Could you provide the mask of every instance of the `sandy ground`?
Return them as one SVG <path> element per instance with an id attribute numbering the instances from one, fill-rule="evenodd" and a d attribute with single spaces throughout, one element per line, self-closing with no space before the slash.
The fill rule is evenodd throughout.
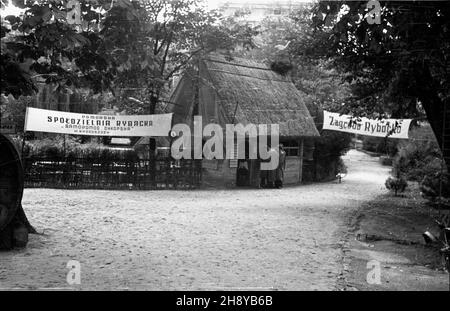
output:
<path id="1" fill-rule="evenodd" d="M 75 289 L 203 290 L 234 289 L 263 290 L 338 290 L 343 273 L 343 248 L 348 230 L 348 216 L 364 203 L 385 192 L 384 185 L 389 169 L 378 164 L 377 159 L 352 149 L 345 158 L 350 171 L 342 184 L 335 182 L 288 187 L 281 190 L 255 189 L 251 190 L 151 191 L 121 191 L 25 189 L 23 205 L 31 221 L 43 235 L 32 235 L 27 249 L 0 253 L 0 288 L 42 289 L 46 288 Z M 81 265 L 81 285 L 68 285 L 65 278 L 69 270 L 66 266 L 69 260 L 78 260 Z"/>

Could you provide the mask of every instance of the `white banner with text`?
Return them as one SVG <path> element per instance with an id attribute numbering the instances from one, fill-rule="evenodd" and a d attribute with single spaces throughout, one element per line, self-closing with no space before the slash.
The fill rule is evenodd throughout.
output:
<path id="1" fill-rule="evenodd" d="M 412 119 L 381 119 L 381 120 L 365 118 L 366 117 L 359 118 L 348 115 L 341 115 L 338 113 L 324 111 L 323 130 L 329 130 L 347 132 L 362 135 L 382 137 L 407 139 L 410 125 Z"/>
<path id="2" fill-rule="evenodd" d="M 172 126 L 172 113 L 167 114 L 147 115 L 104 115 L 90 114 L 74 113 L 33 108 L 27 107 L 24 130 L 42 132 L 67 134 L 78 135 L 128 137 L 135 136 L 168 136 Z"/>

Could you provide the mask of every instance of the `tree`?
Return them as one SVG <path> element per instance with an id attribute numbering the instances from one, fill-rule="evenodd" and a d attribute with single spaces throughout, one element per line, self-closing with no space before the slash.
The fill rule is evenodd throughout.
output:
<path id="1" fill-rule="evenodd" d="M 216 12 L 206 10 L 199 0 L 45 0 L 37 2 L 31 1 L 11 0 L 15 5 L 25 10 L 23 17 L 9 16 L 2 19 L 2 43 L 1 66 L 2 72 L 8 71 L 8 75 L 2 76 L 3 92 L 15 96 L 32 94 L 36 89 L 34 85 L 36 76 L 45 78 L 45 82 L 55 84 L 58 89 L 65 90 L 75 87 L 89 87 L 95 92 L 111 91 L 116 95 L 118 103 L 123 103 L 125 98 L 133 96 L 145 103 L 146 107 L 135 107 L 134 113 L 154 113 L 158 102 L 165 97 L 166 87 L 172 76 L 186 67 L 195 56 L 217 49 L 231 49 L 236 41 L 252 35 L 245 28 L 231 29 L 219 23 L 220 15 Z M 79 21 L 75 21 L 70 7 L 79 2 Z"/>
<path id="2" fill-rule="evenodd" d="M 12 72 L 1 81 L 5 86 L 2 92 L 16 96 L 29 95 L 36 91 L 35 82 L 36 77 L 45 77 L 45 82 L 55 85 L 55 90 L 69 91 L 75 87 L 86 87 L 92 89 L 95 93 L 109 91 L 115 95 L 115 100 L 119 107 L 126 108 L 134 113 L 145 113 L 154 114 L 157 110 L 157 105 L 167 98 L 167 85 L 173 75 L 189 65 L 196 65 L 192 61 L 195 56 L 217 49 L 229 49 L 233 47 L 235 38 L 241 34 L 240 30 L 230 29 L 218 23 L 219 15 L 215 12 L 206 11 L 201 5 L 199 0 L 44 0 L 37 2 L 30 0 L 12 0 L 15 5 L 25 10 L 23 17 L 7 16 L 2 22 L 2 41 L 1 70 Z M 131 110 L 127 101 L 130 96 L 138 99 Z M 150 148 L 153 152 L 156 148 L 155 140 L 151 140 Z"/>
<path id="3" fill-rule="evenodd" d="M 135 18 L 130 19 L 130 8 L 119 8 L 113 9 L 105 20 L 104 27 L 101 33 L 105 40 L 104 49 L 109 58 L 109 62 L 113 64 L 116 77 L 114 84 L 118 102 L 125 108 L 135 112 L 147 111 L 154 114 L 158 102 L 167 100 L 168 85 L 173 75 L 179 73 L 189 66 L 195 64 L 194 58 L 217 49 L 227 50 L 232 49 L 237 41 L 250 37 L 252 33 L 246 33 L 246 28 L 233 29 L 227 26 L 216 11 L 207 11 L 203 8 L 198 0 L 173 1 L 169 0 L 146 0 L 140 2 L 141 9 L 132 9 L 139 12 Z M 136 105 L 131 107 L 125 100 L 131 96 L 137 98 L 148 107 Z"/>
<path id="4" fill-rule="evenodd" d="M 441 146 L 443 139 L 442 130 L 444 106 L 449 110 L 450 86 L 449 82 L 450 58 L 450 2 L 408 2 L 382 1 L 380 23 L 369 23 L 367 17 L 369 10 L 365 1 L 352 1 L 332 2 L 321 1 L 313 8 L 311 23 L 314 30 L 311 37 L 307 39 L 299 38 L 296 53 L 314 58 L 332 58 L 334 66 L 346 74 L 346 79 L 351 85 L 352 95 L 341 109 L 342 112 L 350 111 L 357 115 L 366 115 L 380 117 L 386 116 L 407 118 L 421 116 L 422 107 Z"/>
<path id="5" fill-rule="evenodd" d="M 344 81 L 345 75 L 334 68 L 332 60 L 326 56 L 319 58 L 311 57 L 306 53 L 297 53 L 302 47 L 307 45 L 313 37 L 314 29 L 309 21 L 310 5 L 305 5 L 291 16 L 280 18 L 274 18 L 268 17 L 261 22 L 260 34 L 253 40 L 257 42 L 257 47 L 249 50 L 240 51 L 240 55 L 270 64 L 280 64 L 289 69 L 289 74 L 297 88 L 303 92 L 305 102 L 314 120 L 317 127 L 321 133 L 321 137 L 315 139 L 314 159 L 322 163 L 329 163 L 331 158 L 337 158 L 348 150 L 352 136 L 346 133 L 329 131 L 321 131 L 323 124 L 323 110 L 339 111 L 347 98 L 351 95 L 348 81 Z"/>
<path id="6" fill-rule="evenodd" d="M 66 87 L 79 82 L 78 76 L 82 71 L 74 72 L 70 63 L 77 55 L 78 48 L 90 42 L 77 28 L 61 21 L 68 15 L 64 13 L 66 1 L 49 0 L 36 3 L 29 1 L 12 1 L 15 5 L 26 10 L 23 17 L 7 16 L 1 20 L 0 33 L 1 41 L 0 76 L 1 90 L 3 94 L 7 95 L 11 94 L 17 98 L 23 95 L 32 95 L 37 89 L 35 85 L 35 79 L 37 75 L 45 78 L 46 82 L 55 84 L 57 88 Z M 35 229 L 30 225 L 21 205 L 15 207 L 15 212 L 11 223 L 1 224 L 6 226 L 0 233 L 0 243 L 10 247 L 11 235 L 14 226 L 24 226 L 29 233 L 36 233 Z M 11 159 L 2 159 L 3 165 L 10 163 L 12 158 L 19 159 L 17 151 L 10 147 Z M 1 140 L 7 147 L 12 145 L 4 136 L 0 135 Z M 16 175 L 20 175 L 19 165 L 11 172 Z M 88 5 L 87 11 L 92 13 L 92 7 Z M 22 191 L 18 186 L 16 191 Z M 3 6 L 7 1 L 2 1 Z"/>
<path id="7" fill-rule="evenodd" d="M 106 72 L 107 65 L 102 55 L 98 54 L 87 56 L 85 46 L 95 46 L 101 39 L 98 29 L 100 24 L 102 15 L 98 11 L 108 7 L 112 2 L 104 0 L 91 0 L 81 1 L 78 13 L 73 13 L 68 4 L 77 2 L 69 0 L 44 0 L 37 2 L 25 0 L 11 0 L 14 5 L 24 10 L 23 16 L 8 16 L 2 18 L 1 29 L 1 56 L 0 69 L 2 73 L 2 92 L 6 95 L 11 94 L 17 97 L 21 95 L 31 95 L 37 90 L 35 84 L 38 77 L 55 86 L 55 90 L 67 90 L 68 88 L 82 86 L 89 82 L 94 90 L 99 91 L 109 85 L 111 77 L 101 73 Z M 79 23 L 73 23 L 73 14 L 83 16 L 83 20 Z M 116 1 L 116 6 L 124 6 L 128 4 L 127 0 Z"/>

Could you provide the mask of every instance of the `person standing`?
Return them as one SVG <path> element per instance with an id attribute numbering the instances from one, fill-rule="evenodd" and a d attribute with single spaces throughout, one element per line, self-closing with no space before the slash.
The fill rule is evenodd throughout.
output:
<path id="1" fill-rule="evenodd" d="M 243 160 L 239 160 L 238 162 L 237 179 L 237 186 L 248 186 L 249 182 L 249 172 L 248 165 L 247 161 Z"/>
<path id="2" fill-rule="evenodd" d="M 284 151 L 284 147 L 281 143 L 278 148 L 279 158 L 279 162 L 277 167 L 275 171 L 275 187 L 278 189 L 282 188 L 284 180 L 284 172 L 286 164 L 286 152 Z"/>
<path id="3" fill-rule="evenodd" d="M 270 170 L 267 171 L 267 188 L 274 188 L 276 185 L 277 168 Z M 275 159 L 279 158 L 278 149 L 277 147 L 273 147 L 269 149 L 269 155 L 270 155 L 269 159 Z"/>
<path id="4" fill-rule="evenodd" d="M 270 155 L 269 158 L 265 159 L 260 159 L 260 180 L 261 180 L 260 184 L 260 188 L 270 188 L 271 186 L 271 181 L 273 184 L 273 177 L 272 179 L 273 173 L 272 175 L 272 170 L 262 170 L 261 168 L 263 163 L 267 163 L 270 162 Z M 267 151 L 269 154 L 274 151 L 269 147 L 267 147 Z"/>
<path id="5" fill-rule="evenodd" d="M 263 162 L 267 162 L 267 160 L 259 160 L 260 170 L 259 169 L 260 175 L 260 188 L 265 188 L 267 187 L 267 183 L 268 171 L 266 170 L 262 170 L 261 167 Z"/>

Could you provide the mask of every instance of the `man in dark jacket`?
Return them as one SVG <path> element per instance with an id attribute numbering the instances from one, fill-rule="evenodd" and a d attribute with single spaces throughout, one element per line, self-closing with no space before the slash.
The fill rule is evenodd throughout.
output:
<path id="1" fill-rule="evenodd" d="M 282 188 L 284 180 L 284 172 L 286 164 L 286 153 L 284 150 L 284 145 L 280 144 L 278 149 L 279 157 L 279 161 L 278 166 L 275 170 L 275 187 L 279 189 L 280 188 Z"/>

